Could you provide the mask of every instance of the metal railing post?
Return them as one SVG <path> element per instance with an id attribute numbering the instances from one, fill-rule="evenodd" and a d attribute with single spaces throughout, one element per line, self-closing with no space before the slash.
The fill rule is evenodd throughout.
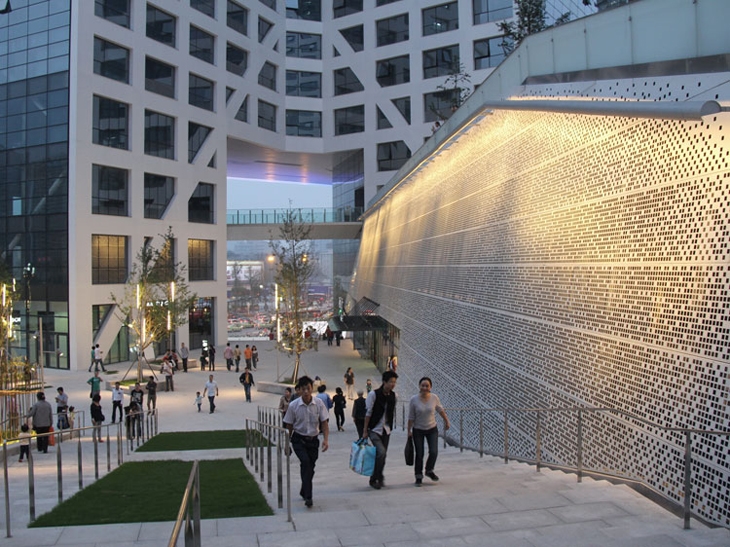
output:
<path id="1" fill-rule="evenodd" d="M 282 458 L 282 446 L 283 432 L 279 431 L 279 438 L 277 444 L 277 505 L 279 509 L 283 508 L 283 481 Z"/>
<path id="2" fill-rule="evenodd" d="M 35 521 L 36 516 L 35 499 L 34 469 L 33 449 L 32 444 L 29 448 L 28 459 L 28 478 L 29 500 L 29 506 L 30 520 L 31 522 Z"/>
<path id="3" fill-rule="evenodd" d="M 9 478 L 8 473 L 8 461 L 7 440 L 3 439 L 3 464 L 4 486 L 5 512 L 6 522 L 6 537 L 11 539 L 12 535 L 11 533 L 10 510 Z"/>
<path id="4" fill-rule="evenodd" d="M 583 466 L 583 456 L 582 452 L 583 436 L 583 421 L 582 417 L 583 415 L 581 410 L 578 410 L 577 438 L 577 451 L 576 458 L 577 478 L 577 482 L 582 482 Z"/>
<path id="5" fill-rule="evenodd" d="M 684 476 L 684 529 L 690 529 L 691 505 L 691 433 L 688 429 L 685 434 L 685 453 Z"/>
<path id="6" fill-rule="evenodd" d="M 463 421 L 463 410 L 460 410 L 459 414 L 460 428 L 460 437 L 459 442 L 460 448 L 460 452 L 463 452 L 464 448 L 464 442 L 463 438 L 464 434 Z"/>
<path id="7" fill-rule="evenodd" d="M 79 431 L 78 437 L 77 448 L 77 460 L 78 478 L 78 482 L 79 490 L 83 489 L 82 451 L 81 436 Z"/>
<path id="8" fill-rule="evenodd" d="M 508 428 L 509 430 L 508 421 L 508 417 L 509 411 L 505 409 L 504 414 L 504 463 L 506 464 L 508 463 L 509 447 L 509 441 Z"/>
<path id="9" fill-rule="evenodd" d="M 481 409 L 479 412 L 479 457 L 482 458 L 484 457 L 484 413 Z"/>
<path id="10" fill-rule="evenodd" d="M 267 447 L 267 470 L 268 478 L 267 483 L 268 493 L 272 493 L 272 444 L 270 441 L 271 434 L 270 433 L 270 425 L 266 426 L 267 433 L 266 437 Z"/>
<path id="11" fill-rule="evenodd" d="M 62 449 L 59 441 L 56 444 L 56 452 L 57 474 L 57 482 L 58 502 L 59 504 L 63 502 L 63 482 L 62 459 Z M 62 433 L 59 435 L 62 436 Z"/>
<path id="12" fill-rule="evenodd" d="M 536 443 L 536 471 L 539 472 L 541 471 L 541 414 L 539 410 L 537 411 L 535 441 Z"/>

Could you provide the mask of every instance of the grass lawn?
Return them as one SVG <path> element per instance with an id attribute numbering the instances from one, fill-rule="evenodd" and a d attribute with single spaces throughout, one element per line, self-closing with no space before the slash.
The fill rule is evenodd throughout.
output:
<path id="1" fill-rule="evenodd" d="M 37 519 L 30 527 L 66 526 L 137 522 L 175 521 L 193 463 L 170 459 L 166 461 L 135 462 L 126 463 Z M 206 519 L 273 515 L 272 511 L 261 493 L 257 484 L 240 459 L 200 461 L 201 503 L 201 518 Z"/>
<path id="2" fill-rule="evenodd" d="M 246 446 L 247 435 L 254 435 L 254 446 L 258 446 L 263 441 L 258 431 L 238 430 L 217 430 L 213 431 L 183 432 L 161 433 L 152 438 L 135 451 L 140 452 L 177 451 L 192 450 L 212 450 L 234 448 L 242 448 Z"/>

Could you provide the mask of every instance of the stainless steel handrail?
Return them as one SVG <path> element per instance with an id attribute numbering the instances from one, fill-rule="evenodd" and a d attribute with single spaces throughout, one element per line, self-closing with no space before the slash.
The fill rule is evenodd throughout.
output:
<path id="1" fill-rule="evenodd" d="M 286 493 L 287 522 L 292 522 L 291 481 L 291 466 L 290 462 L 291 452 L 289 433 L 280 423 L 280 418 L 272 413 L 277 409 L 263 409 L 259 407 L 259 420 L 245 419 L 245 432 L 256 431 L 268 442 L 264 443 L 258 443 L 258 447 L 254 447 L 253 436 L 247 433 L 245 453 L 245 458 L 253 468 L 253 476 L 259 475 L 259 481 L 267 484 L 267 492 L 271 495 L 273 488 L 274 464 L 272 450 L 276 448 L 276 465 L 277 503 L 279 509 L 283 508 L 284 493 Z"/>
<path id="2" fill-rule="evenodd" d="M 598 414 L 605 413 L 632 425 L 642 424 L 647 427 L 642 431 L 649 435 L 651 430 L 675 433 L 684 440 L 675 444 L 662 437 L 656 437 L 667 446 L 683 453 L 683 477 L 676 482 L 683 485 L 683 501 L 681 509 L 685 529 L 689 529 L 692 512 L 692 464 L 694 460 L 692 453 L 692 435 L 715 436 L 730 436 L 730 431 L 708 430 L 690 428 L 662 426 L 644 418 L 623 410 L 607 407 L 498 407 L 490 408 L 468 407 L 445 407 L 447 413 L 452 414 L 451 418 L 452 428 L 457 422 L 459 429 L 456 436 L 450 432 L 443 432 L 442 436 L 445 446 L 448 439 L 462 451 L 466 448 L 476 450 L 482 457 L 485 453 L 503 458 L 506 464 L 510 458 L 536 465 L 537 471 L 543 466 L 550 466 L 568 471 L 575 471 L 579 483 L 585 473 L 589 473 L 638 483 L 666 499 L 671 503 L 677 504 L 642 477 L 626 472 L 622 473 L 615 469 L 593 469 L 585 467 L 585 448 L 584 441 L 586 413 Z M 545 462 L 543 458 L 544 449 L 543 434 L 548 423 L 546 416 L 551 413 L 567 413 L 576 415 L 575 466 L 568 462 Z M 534 446 L 535 452 L 534 458 L 526 457 L 511 451 L 510 418 L 521 414 L 535 414 Z M 503 446 L 500 452 L 486 450 L 484 444 L 485 423 L 484 418 L 486 414 L 500 415 L 503 422 Z M 465 417 L 466 413 L 478 413 L 478 446 L 467 445 L 465 441 Z M 407 411 L 407 403 L 401 403 L 401 425 L 406 429 Z M 519 430 L 523 438 L 528 432 L 522 426 Z M 727 527 L 724 523 L 712 522 L 716 525 Z M 458 420 L 452 415 L 458 413 Z M 696 514 L 697 518 L 708 520 Z"/>
<path id="3" fill-rule="evenodd" d="M 186 486 L 171 537 L 168 543 L 168 547 L 175 547 L 184 523 L 185 523 L 184 537 L 185 547 L 201 547 L 201 536 L 200 521 L 201 519 L 199 461 L 195 460 Z"/>
<path id="4" fill-rule="evenodd" d="M 107 472 L 111 471 L 112 457 L 110 439 L 115 436 L 116 444 L 117 467 L 123 463 L 122 438 L 121 424 L 108 424 L 99 426 L 90 426 L 82 428 L 68 429 L 41 434 L 36 434 L 34 438 L 43 437 L 53 437 L 55 441 L 57 488 L 58 496 L 58 504 L 64 501 L 63 483 L 63 452 L 61 438 L 64 434 L 69 434 L 68 442 L 78 439 L 76 452 L 77 462 L 78 484 L 79 491 L 83 488 L 83 452 L 82 433 L 91 432 L 94 457 L 94 476 L 97 481 L 99 477 L 100 461 L 99 444 L 93 431 L 98 427 L 106 431 L 106 464 Z M 19 439 L 5 439 L 3 443 L 3 460 L 6 509 L 6 537 L 11 537 L 9 472 L 8 468 L 9 462 L 8 443 L 19 442 Z M 31 448 L 28 455 L 28 467 L 29 518 L 32 523 L 36 518 L 35 487 L 35 473 L 33 451 Z M 116 431 L 110 432 L 113 427 Z"/>

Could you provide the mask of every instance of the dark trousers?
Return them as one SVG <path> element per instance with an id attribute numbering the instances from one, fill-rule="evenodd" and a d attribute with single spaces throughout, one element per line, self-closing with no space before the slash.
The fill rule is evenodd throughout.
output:
<path id="1" fill-rule="evenodd" d="M 378 481 L 383 481 L 384 477 L 383 472 L 385 466 L 390 435 L 386 434 L 380 435 L 370 430 L 369 435 L 370 440 L 376 448 L 376 459 L 373 473 L 370 479 L 371 482 Z"/>
<path id="2" fill-rule="evenodd" d="M 245 395 L 246 399 L 247 402 L 251 402 L 251 385 L 249 384 L 244 384 Z"/>
<path id="3" fill-rule="evenodd" d="M 182 361 L 183 371 L 186 372 L 188 371 L 188 358 L 182 358 Z"/>
<path id="4" fill-rule="evenodd" d="M 210 411 L 211 413 L 215 411 L 216 406 L 214 403 L 215 396 L 208 396 L 209 403 L 210 407 Z"/>
<path id="5" fill-rule="evenodd" d="M 50 430 L 51 426 L 47 426 L 43 427 L 34 426 L 34 429 L 39 436 L 37 438 L 37 448 L 39 452 L 47 452 L 49 443 L 49 436 L 40 436 L 41 434 L 48 433 Z"/>
<path id="6" fill-rule="evenodd" d="M 363 436 L 364 428 L 364 419 L 362 418 L 354 418 L 353 420 L 355 424 L 358 433 L 358 437 L 360 440 Z"/>
<path id="7" fill-rule="evenodd" d="M 336 422 L 338 429 L 342 427 L 344 425 L 345 419 L 344 409 L 340 408 L 341 409 L 335 408 L 334 413 L 336 418 Z"/>
<path id="8" fill-rule="evenodd" d="M 117 409 L 119 412 L 119 420 L 122 421 L 124 415 L 123 412 L 122 401 L 112 401 L 113 408 L 112 415 L 112 422 L 113 424 L 116 420 Z"/>
<path id="9" fill-rule="evenodd" d="M 315 465 L 318 458 L 319 448 L 319 440 L 317 436 L 311 437 L 305 437 L 293 432 L 292 439 L 292 447 L 300 462 L 301 487 L 300 494 L 305 500 L 312 499 L 312 483 L 315 472 Z"/>
<path id="10" fill-rule="evenodd" d="M 414 470 L 416 478 L 423 478 L 424 441 L 425 439 L 428 444 L 428 456 L 425 469 L 427 473 L 434 470 L 435 465 L 438 454 L 438 427 L 427 430 L 413 428 L 413 438 L 415 449 L 415 455 Z"/>
<path id="11" fill-rule="evenodd" d="M 169 391 L 174 391 L 174 387 L 173 376 L 167 376 L 166 374 L 165 379 L 166 385 L 166 389 L 169 393 Z"/>
<path id="12" fill-rule="evenodd" d="M 235 371 L 238 372 L 239 372 L 240 360 L 241 360 L 239 356 L 238 358 L 235 358 Z"/>

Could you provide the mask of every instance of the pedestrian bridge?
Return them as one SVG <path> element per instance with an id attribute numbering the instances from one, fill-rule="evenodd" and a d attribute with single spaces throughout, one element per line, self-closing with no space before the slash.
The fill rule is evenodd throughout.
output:
<path id="1" fill-rule="evenodd" d="M 280 229 L 290 211 L 294 213 L 295 221 L 311 226 L 310 239 L 316 240 L 329 239 L 359 239 L 362 231 L 362 222 L 360 218 L 364 209 L 357 207 L 341 207 L 337 208 L 307 208 L 285 209 L 243 209 L 227 211 L 227 241 L 264 240 L 278 239 Z"/>

